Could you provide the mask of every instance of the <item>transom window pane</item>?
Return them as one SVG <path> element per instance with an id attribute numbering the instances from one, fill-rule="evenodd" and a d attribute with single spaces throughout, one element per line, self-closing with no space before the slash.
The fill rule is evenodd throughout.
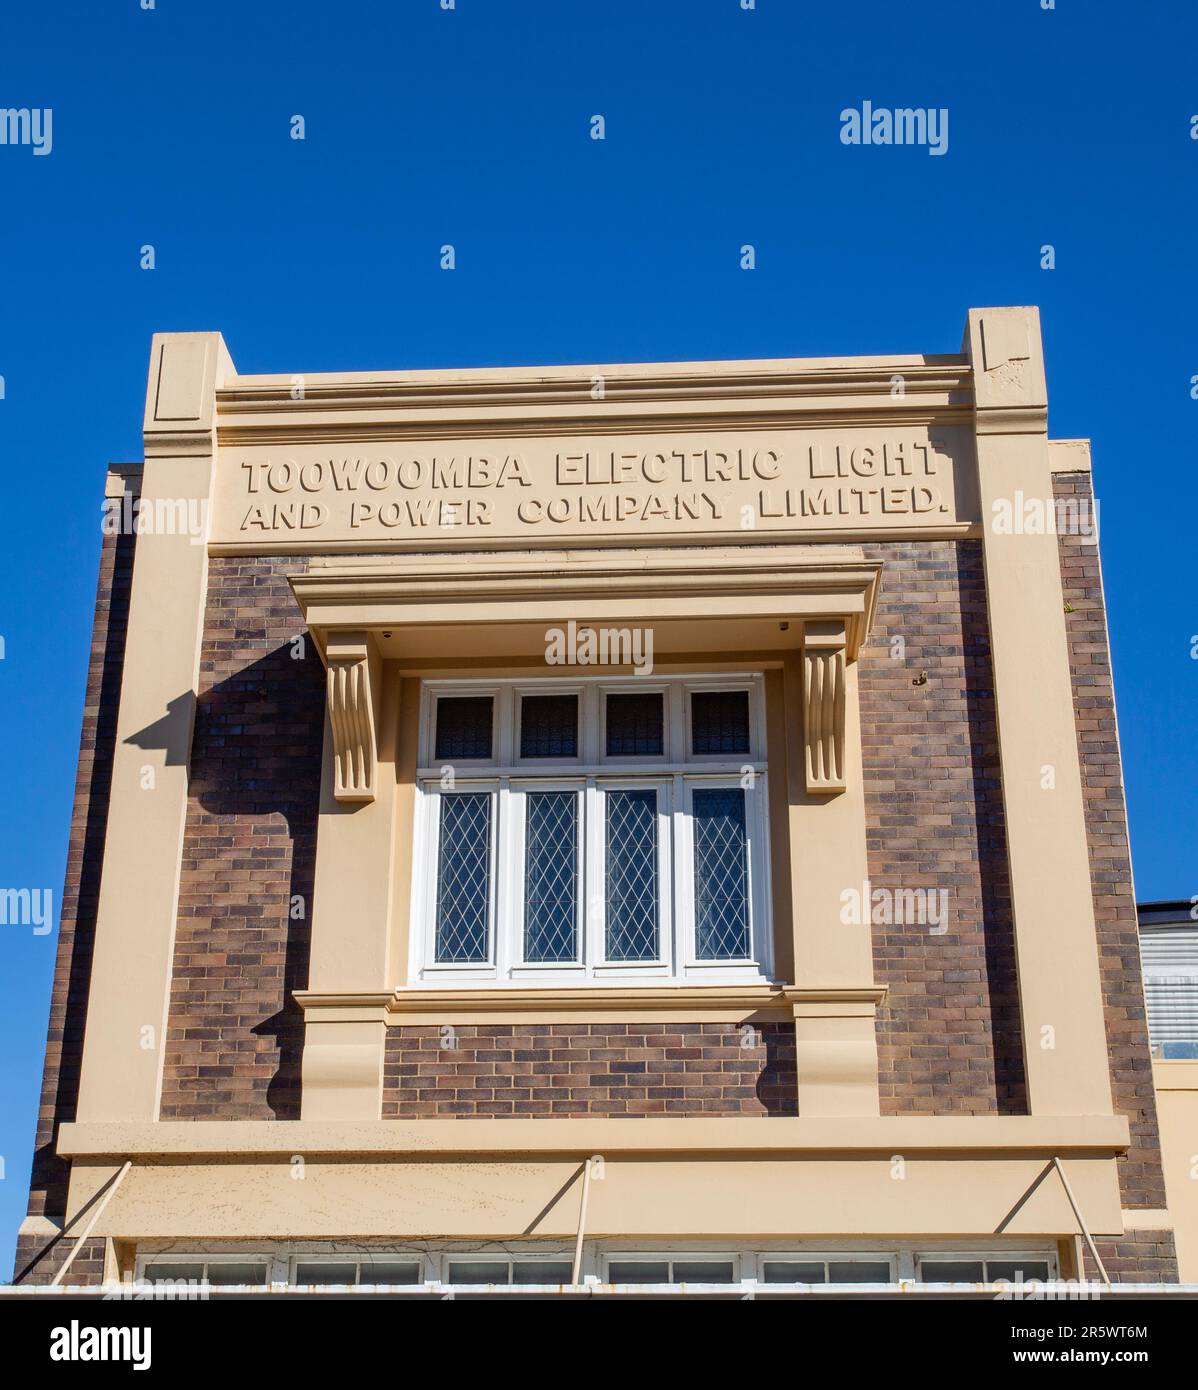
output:
<path id="1" fill-rule="evenodd" d="M 512 1283 L 517 1285 L 536 1284 L 569 1284 L 572 1278 L 573 1270 L 572 1261 L 521 1260 L 512 1262 Z"/>
<path id="2" fill-rule="evenodd" d="M 984 1282 L 984 1266 L 982 1261 L 958 1260 L 923 1260 L 920 1265 L 920 1274 L 922 1282 L 935 1283 L 977 1283 Z"/>
<path id="3" fill-rule="evenodd" d="M 745 818 L 745 792 L 739 788 L 695 789 L 693 800 L 696 957 L 703 960 L 746 959 L 749 953 L 748 885 Z"/>
<path id="4" fill-rule="evenodd" d="M 356 1279 L 357 1267 L 355 1262 L 299 1262 L 296 1267 L 295 1280 L 296 1285 L 353 1285 Z"/>
<path id="5" fill-rule="evenodd" d="M 360 1284 L 391 1285 L 408 1285 L 421 1283 L 423 1278 L 422 1265 L 417 1261 L 409 1262 L 376 1261 L 361 1263 L 358 1281 Z"/>
<path id="6" fill-rule="evenodd" d="M 608 1267 L 608 1279 L 610 1284 L 666 1284 L 670 1282 L 668 1261 L 611 1261 Z"/>
<path id="7" fill-rule="evenodd" d="M 836 1284 L 857 1283 L 888 1283 L 891 1278 L 889 1262 L 883 1261 L 859 1261 L 830 1261 L 828 1265 L 829 1282 Z"/>
<path id="8" fill-rule="evenodd" d="M 578 699 L 577 695 L 551 696 L 526 696 L 521 701 L 520 754 L 521 758 L 577 757 Z"/>
<path id="9" fill-rule="evenodd" d="M 578 794 L 572 791 L 528 792 L 527 798 L 525 877 L 525 960 L 529 962 L 569 962 L 577 959 L 577 856 Z"/>
<path id="10" fill-rule="evenodd" d="M 610 961 L 646 961 L 658 959 L 658 891 L 657 792 L 651 789 L 609 790 L 606 794 L 606 958 Z"/>
<path id="11" fill-rule="evenodd" d="M 639 1260 L 627 1259 L 610 1261 L 608 1267 L 608 1282 L 614 1284 L 735 1283 L 735 1263 L 730 1260 Z"/>
<path id="12" fill-rule="evenodd" d="M 606 752 L 608 756 L 623 757 L 660 756 L 664 750 L 664 718 L 663 697 L 661 693 L 613 693 L 606 696 Z"/>
<path id="13" fill-rule="evenodd" d="M 156 1262 L 145 1267 L 145 1278 L 151 1282 L 174 1282 L 178 1281 L 195 1282 L 204 1282 L 204 1264 L 200 1262 Z"/>
<path id="14" fill-rule="evenodd" d="M 817 1283 L 821 1284 L 826 1282 L 826 1270 L 823 1262 L 767 1261 L 762 1264 L 762 1281 L 766 1283 Z"/>
<path id="15" fill-rule="evenodd" d="M 1025 1260 L 1017 1259 L 1010 1261 L 986 1261 L 985 1266 L 987 1282 L 1002 1280 L 1010 1282 L 1021 1282 L 1032 1280 L 1046 1281 L 1051 1276 L 1048 1261 L 1032 1259 Z"/>
<path id="16" fill-rule="evenodd" d="M 450 1261 L 448 1269 L 448 1283 L 453 1284 L 508 1284 L 510 1269 L 508 1261 L 498 1261 L 478 1260 L 476 1261 Z"/>
<path id="17" fill-rule="evenodd" d="M 260 1285 L 266 1283 L 266 1264 L 257 1262 L 210 1262 L 207 1271 L 207 1282 L 212 1285 Z"/>
<path id="18" fill-rule="evenodd" d="M 699 691 L 693 693 L 691 699 L 691 720 L 692 752 L 697 755 L 714 754 L 747 754 L 750 750 L 749 719 L 749 697 L 747 691 Z"/>
<path id="19" fill-rule="evenodd" d="M 491 796 L 487 793 L 455 793 L 441 798 L 435 961 L 439 963 L 485 962 L 488 956 L 488 919 L 489 913 Z"/>
<path id="20" fill-rule="evenodd" d="M 492 750 L 493 701 L 492 696 L 450 697 L 438 697 L 436 708 L 435 759 L 490 759 Z"/>
<path id="21" fill-rule="evenodd" d="M 673 1283 L 730 1283 L 734 1281 L 734 1263 L 730 1261 L 672 1261 Z"/>

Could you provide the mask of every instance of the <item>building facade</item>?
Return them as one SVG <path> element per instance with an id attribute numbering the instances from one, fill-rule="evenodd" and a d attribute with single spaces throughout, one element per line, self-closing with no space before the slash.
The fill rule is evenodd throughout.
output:
<path id="1" fill-rule="evenodd" d="M 32 1193 L 16 1266 L 22 1283 L 168 1276 L 231 1283 L 659 1284 L 976 1282 L 1025 1276 L 1167 1283 L 1178 1277 L 1163 1183 L 1087 443 L 1050 440 L 1038 312 L 971 310 L 961 354 L 306 376 L 239 376 L 218 333 L 156 335 L 149 368 L 144 464 L 113 467 Z"/>

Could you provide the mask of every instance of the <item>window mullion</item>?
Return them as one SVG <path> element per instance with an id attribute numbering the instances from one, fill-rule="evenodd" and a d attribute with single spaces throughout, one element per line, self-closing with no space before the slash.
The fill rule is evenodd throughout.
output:
<path id="1" fill-rule="evenodd" d="M 686 785 L 682 775 L 675 774 L 668 792 L 670 796 L 670 831 L 668 843 L 670 891 L 668 909 L 668 925 L 663 911 L 663 931 L 669 930 L 666 959 L 673 975 L 683 976 L 694 955 L 693 934 L 694 915 L 692 897 L 688 883 L 687 868 L 690 858 L 691 835 L 687 821 Z"/>
<path id="2" fill-rule="evenodd" d="M 604 959 L 602 936 L 605 924 L 605 903 L 604 804 L 602 791 L 598 788 L 596 776 L 587 776 L 584 792 L 583 837 L 583 906 L 584 965 L 588 975 L 592 974 L 596 965 Z"/>
<path id="3" fill-rule="evenodd" d="M 496 880 L 492 956 L 499 979 L 509 978 L 513 965 L 520 960 L 519 944 L 514 938 L 520 915 L 518 902 L 520 845 L 522 825 L 517 825 L 517 804 L 525 799 L 512 791 L 509 778 L 501 777 L 496 795 L 496 824 L 494 834 L 495 846 Z"/>

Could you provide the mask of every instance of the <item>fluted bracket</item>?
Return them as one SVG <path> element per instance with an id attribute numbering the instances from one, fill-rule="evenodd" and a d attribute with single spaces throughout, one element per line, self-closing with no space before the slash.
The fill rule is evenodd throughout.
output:
<path id="1" fill-rule="evenodd" d="M 832 794 L 844 791 L 847 786 L 845 763 L 846 693 L 846 630 L 843 624 L 828 622 L 811 622 L 805 626 L 803 653 L 804 736 L 806 788 L 809 793 Z"/>
<path id="2" fill-rule="evenodd" d="M 375 800 L 377 752 L 371 670 L 371 645 L 366 633 L 329 633 L 326 644 L 328 707 L 334 747 L 335 799 L 346 802 L 365 802 Z"/>

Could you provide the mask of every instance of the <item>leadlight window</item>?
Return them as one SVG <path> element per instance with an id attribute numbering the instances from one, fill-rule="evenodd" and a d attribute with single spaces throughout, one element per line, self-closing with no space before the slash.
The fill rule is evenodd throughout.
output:
<path id="1" fill-rule="evenodd" d="M 661 756 L 664 750 L 664 699 L 661 693 L 639 693 L 615 692 L 606 694 L 606 754 L 610 757 L 630 758 Z"/>
<path id="2" fill-rule="evenodd" d="M 436 954 L 439 961 L 447 963 L 479 962 L 487 959 L 489 934 L 491 796 L 486 793 L 462 792 L 443 798 L 439 840 L 436 933 Z"/>
<path id="3" fill-rule="evenodd" d="M 463 759 L 467 760 L 490 759 L 492 752 L 493 701 L 490 696 L 452 697 L 438 698 L 436 712 L 436 744 L 435 755 L 438 760 Z"/>
<path id="4" fill-rule="evenodd" d="M 655 678 L 643 688 L 637 680 L 431 681 L 425 686 L 413 912 L 413 981 L 553 982 L 651 979 L 725 981 L 769 979 L 770 959 L 763 695 L 760 675 Z"/>
<path id="5" fill-rule="evenodd" d="M 691 696 L 691 720 L 692 750 L 695 755 L 725 755 L 748 754 L 750 746 L 749 692 L 742 690 L 695 691 Z"/>
<path id="6" fill-rule="evenodd" d="M 520 752 L 522 758 L 559 758 L 572 759 L 578 755 L 578 695 L 525 695 L 521 700 L 520 723 Z"/>

